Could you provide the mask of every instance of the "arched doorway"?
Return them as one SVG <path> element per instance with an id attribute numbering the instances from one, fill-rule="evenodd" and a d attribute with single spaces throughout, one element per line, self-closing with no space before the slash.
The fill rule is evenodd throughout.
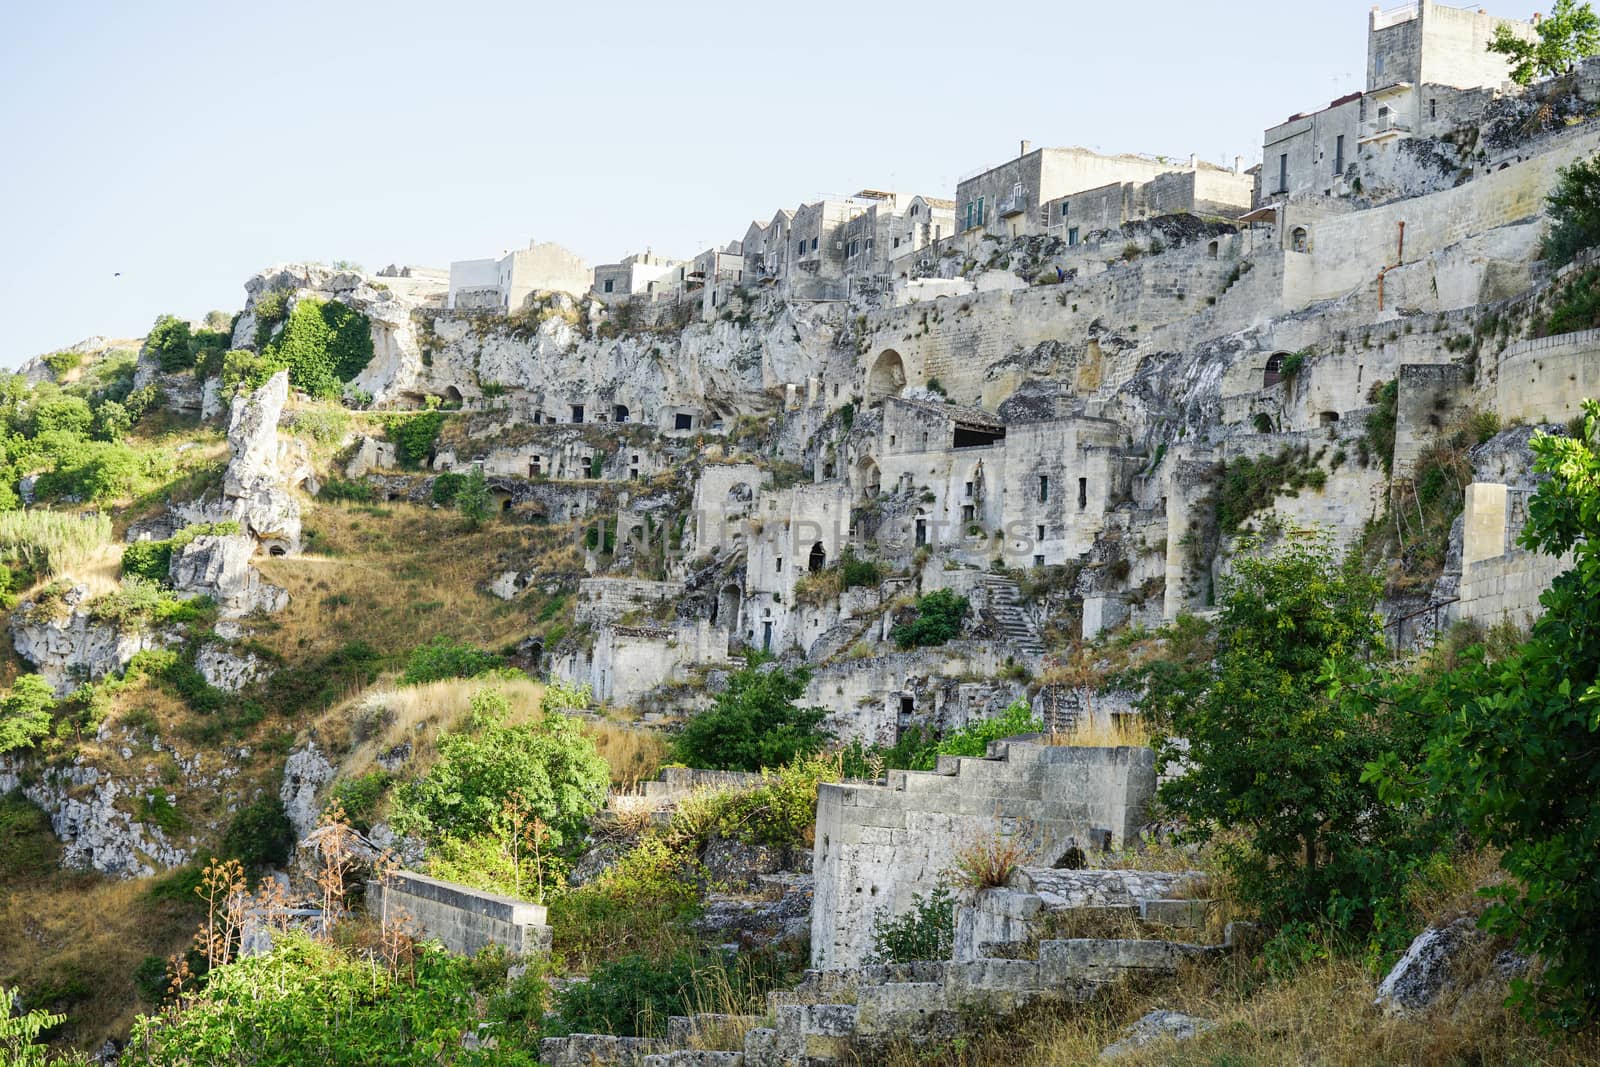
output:
<path id="1" fill-rule="evenodd" d="M 871 457 L 867 456 L 858 461 L 855 469 L 857 494 L 863 499 L 871 499 L 877 496 L 881 490 L 881 475 L 878 466 Z"/>
<path id="2" fill-rule="evenodd" d="M 812 545 L 808 558 L 808 572 L 813 573 L 821 571 L 826 565 L 827 561 L 825 548 L 822 542 L 818 541 Z"/>
<path id="3" fill-rule="evenodd" d="M 463 395 L 459 389 L 452 385 L 445 388 L 442 397 L 443 402 L 458 405 L 463 402 Z"/>
<path id="4" fill-rule="evenodd" d="M 1272 354 L 1265 367 L 1263 378 L 1263 388 L 1271 387 L 1280 383 L 1283 379 L 1282 368 L 1288 353 L 1280 352 Z"/>
<path id="5" fill-rule="evenodd" d="M 904 362 L 898 352 L 892 349 L 885 349 L 876 359 L 871 369 L 868 380 L 868 401 L 880 401 L 883 397 L 897 395 L 906 384 L 907 379 Z"/>
<path id="6" fill-rule="evenodd" d="M 1300 253 L 1304 253 L 1308 251 L 1309 242 L 1308 237 L 1308 230 L 1304 227 L 1295 227 L 1291 233 L 1291 247 L 1294 252 Z"/>

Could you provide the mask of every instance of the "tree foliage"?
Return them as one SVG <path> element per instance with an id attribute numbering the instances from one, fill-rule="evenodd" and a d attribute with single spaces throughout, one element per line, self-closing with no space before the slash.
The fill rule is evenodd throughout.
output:
<path id="1" fill-rule="evenodd" d="M 4 698 L 0 700 L 0 754 L 30 748 L 50 734 L 55 700 L 54 691 L 43 678 L 35 674 L 27 674 L 19 677 Z"/>
<path id="2" fill-rule="evenodd" d="M 893 626 L 891 636 L 898 646 L 903 649 L 941 645 L 958 636 L 970 606 L 968 599 L 949 590 L 938 590 L 922 597 L 916 602 L 913 618 Z"/>
<path id="3" fill-rule="evenodd" d="M 796 703 L 804 694 L 810 673 L 804 669 L 786 670 L 753 655 L 747 658 L 746 666 L 730 675 L 727 688 L 719 694 L 713 707 L 692 717 L 674 741 L 674 752 L 680 761 L 697 768 L 754 771 L 782 766 L 819 751 L 829 736 L 820 728 L 826 712 L 820 707 L 801 707 Z"/>
<path id="4" fill-rule="evenodd" d="M 1501 865 L 1516 879 L 1494 887 L 1484 926 L 1518 938 L 1525 949 L 1542 957 L 1545 998 L 1535 998 L 1524 984 L 1517 988 L 1525 1006 L 1561 1026 L 1575 1026 L 1600 1016 L 1600 732 L 1600 404 L 1586 400 L 1583 436 L 1534 435 L 1535 470 L 1549 476 L 1531 499 L 1520 544 L 1551 555 L 1573 554 L 1573 564 L 1540 599 L 1546 610 L 1519 651 L 1491 665 L 1480 658 L 1454 674 L 1433 701 L 1440 717 L 1425 765 L 1442 805 L 1460 812 L 1472 833 L 1502 852 Z"/>
<path id="5" fill-rule="evenodd" d="M 337 301 L 324 301 L 307 297 L 296 303 L 283 325 L 282 331 L 264 345 L 262 355 L 270 365 L 288 368 L 293 386 L 315 397 L 334 398 L 339 396 L 344 382 L 351 380 L 369 363 L 373 353 L 370 322 L 367 316 Z"/>
<path id="6" fill-rule="evenodd" d="M 469 528 L 475 530 L 481 528 L 488 519 L 491 512 L 491 500 L 485 475 L 481 466 L 475 464 L 464 478 L 455 494 L 455 507 L 466 521 Z"/>
<path id="7" fill-rule="evenodd" d="M 1345 925 L 1368 925 L 1407 875 L 1413 829 L 1406 812 L 1383 802 L 1377 785 L 1363 780 L 1363 768 L 1386 752 L 1416 753 L 1422 747 L 1422 727 L 1416 716 L 1330 691 L 1328 679 L 1359 664 L 1380 645 L 1377 579 L 1351 564 L 1337 564 L 1326 539 L 1294 540 L 1270 555 L 1241 554 L 1226 590 L 1216 628 L 1217 658 L 1191 679 L 1198 689 L 1189 699 L 1171 699 L 1173 738 L 1162 742 L 1159 755 L 1162 768 L 1188 770 L 1162 785 L 1159 796 L 1168 809 L 1187 818 L 1196 838 L 1214 840 L 1242 898 L 1256 902 L 1269 922 L 1331 918 Z M 1223 830 L 1243 833 L 1242 839 L 1219 836 Z"/>
<path id="8" fill-rule="evenodd" d="M 438 635 L 430 643 L 417 647 L 410 654 L 400 682 L 405 685 L 416 685 L 453 678 L 471 678 L 504 668 L 506 664 L 504 658 L 496 654 L 464 643 L 444 635 Z"/>
<path id="9" fill-rule="evenodd" d="M 1506 56 L 1511 65 L 1511 78 L 1520 85 L 1528 85 L 1537 78 L 1569 73 L 1583 59 L 1600 51 L 1600 16 L 1596 16 L 1589 3 L 1575 0 L 1555 0 L 1550 13 L 1535 25 L 1535 39 L 1528 40 L 1516 34 L 1507 25 L 1500 25 L 1487 48 L 1490 52 Z"/>
<path id="10" fill-rule="evenodd" d="M 1546 200 L 1546 209 L 1550 222 L 1550 227 L 1544 239 L 1541 251 L 1543 257 L 1558 266 L 1569 262 L 1581 252 L 1600 243 L 1600 154 L 1576 161 L 1560 170 L 1557 184 Z"/>
<path id="11" fill-rule="evenodd" d="M 524 816 L 539 818 L 550 831 L 549 846 L 557 849 L 570 839 L 581 839 L 585 820 L 604 803 L 609 784 L 609 768 L 577 720 L 557 714 L 546 715 L 536 723 L 509 724 L 509 705 L 501 690 L 490 688 L 473 695 L 468 729 L 451 731 L 439 737 L 437 762 L 420 778 L 395 790 L 392 819 L 397 830 L 431 839 L 444 835 L 466 838 L 484 835 L 503 835 L 508 829 L 507 799 L 518 796 Z"/>

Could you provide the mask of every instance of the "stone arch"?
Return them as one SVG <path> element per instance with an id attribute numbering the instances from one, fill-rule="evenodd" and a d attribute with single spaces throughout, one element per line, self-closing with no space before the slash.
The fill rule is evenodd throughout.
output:
<path id="1" fill-rule="evenodd" d="M 857 463 L 855 469 L 857 494 L 863 499 L 870 499 L 878 495 L 881 490 L 881 471 L 872 456 L 863 456 Z"/>
<path id="2" fill-rule="evenodd" d="M 1207 252 L 1208 259 L 1217 259 L 1219 254 L 1219 242 L 1215 240 L 1208 243 Z"/>
<path id="3" fill-rule="evenodd" d="M 1264 370 L 1262 387 L 1267 388 L 1278 384 L 1283 380 L 1282 367 L 1288 355 L 1288 352 L 1276 352 L 1269 357 Z"/>
<path id="4" fill-rule="evenodd" d="M 628 423 L 630 416 L 630 409 L 625 405 L 616 403 L 613 407 L 612 421 L 615 423 Z"/>
<path id="5" fill-rule="evenodd" d="M 895 349 L 886 349 L 878 355 L 874 362 L 868 378 L 868 392 L 869 400 L 874 401 L 880 400 L 885 396 L 897 395 L 907 382 L 907 376 L 904 361 Z"/>
<path id="6" fill-rule="evenodd" d="M 447 387 L 443 390 L 442 397 L 443 402 L 459 404 L 463 402 L 464 398 L 460 389 L 453 385 Z"/>
<path id="7" fill-rule="evenodd" d="M 1309 252 L 1309 235 L 1307 229 L 1302 226 L 1297 226 L 1291 232 L 1291 250 L 1298 253 Z"/>
<path id="8" fill-rule="evenodd" d="M 812 546 L 809 553 L 807 564 L 808 572 L 815 573 L 825 568 L 827 563 L 827 555 L 825 547 L 821 541 L 817 541 Z"/>

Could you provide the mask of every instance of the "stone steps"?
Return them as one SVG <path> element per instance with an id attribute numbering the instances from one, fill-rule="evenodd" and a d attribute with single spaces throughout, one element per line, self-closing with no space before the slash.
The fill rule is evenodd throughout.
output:
<path id="1" fill-rule="evenodd" d="M 1020 605 L 1020 591 L 1014 581 L 987 574 L 983 579 L 988 601 L 988 614 L 998 635 L 1007 647 L 1027 655 L 1043 654 L 1044 648 L 1036 626 Z"/>

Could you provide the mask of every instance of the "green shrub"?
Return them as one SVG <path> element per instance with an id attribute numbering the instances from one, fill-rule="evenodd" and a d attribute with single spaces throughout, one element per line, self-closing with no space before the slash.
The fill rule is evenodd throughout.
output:
<path id="1" fill-rule="evenodd" d="M 856 556 L 851 548 L 845 548 L 841 560 L 841 566 L 844 589 L 864 586 L 875 587 L 881 580 L 882 574 L 880 566 L 874 561 L 862 559 Z"/>
<path id="2" fill-rule="evenodd" d="M 0 754 L 30 748 L 50 734 L 55 701 L 54 691 L 43 678 L 35 674 L 26 674 L 17 678 L 9 692 L 0 702 Z"/>
<path id="3" fill-rule="evenodd" d="M 609 768 L 577 720 L 552 714 L 535 723 L 511 725 L 504 720 L 510 707 L 501 691 L 487 688 L 472 696 L 472 713 L 465 729 L 444 733 L 437 742 L 438 760 L 422 777 L 397 789 L 392 800 L 392 823 L 398 831 L 434 840 L 446 835 L 462 838 L 504 834 L 509 828 L 507 802 L 519 797 L 523 814 L 539 818 L 549 830 L 549 848 L 558 849 L 568 840 L 581 840 L 586 819 L 604 802 L 609 786 Z"/>
<path id="4" fill-rule="evenodd" d="M 788 974 L 788 959 L 772 952 L 747 953 L 732 957 L 699 953 L 685 950 L 656 961 L 637 954 L 598 965 L 586 981 L 569 984 L 555 997 L 555 1018 L 547 1034 L 599 1033 L 647 1037 L 664 1037 L 670 1016 L 690 1015 L 710 1005 L 737 1013 L 758 1002 Z"/>
<path id="5" fill-rule="evenodd" d="M 10 884 L 21 880 L 47 877 L 55 868 L 59 850 L 48 816 L 45 812 L 23 796 L 20 790 L 0 795 L 0 884 Z"/>
<path id="6" fill-rule="evenodd" d="M 156 321 L 146 338 L 146 348 L 155 355 L 163 372 L 176 372 L 193 366 L 194 358 L 190 347 L 191 329 L 187 322 L 170 315 L 161 315 Z"/>
<path id="7" fill-rule="evenodd" d="M 434 503 L 444 507 L 452 505 L 466 480 L 466 476 L 456 472 L 443 472 L 435 477 L 431 491 L 431 496 Z"/>
<path id="8" fill-rule="evenodd" d="M 474 465 L 465 477 L 456 494 L 455 507 L 467 522 L 469 529 L 477 530 L 487 521 L 491 513 L 491 500 L 485 475 L 481 466 Z"/>
<path id="9" fill-rule="evenodd" d="M 343 383 L 355 377 L 369 362 L 373 353 L 370 322 L 365 315 L 338 302 L 307 297 L 300 300 L 290 312 L 281 332 L 264 345 L 262 355 L 268 361 L 288 368 L 293 387 L 315 397 L 330 399 L 339 397 Z"/>
<path id="10" fill-rule="evenodd" d="M 42 361 L 58 379 L 62 376 L 82 365 L 83 361 L 83 354 L 79 352 L 59 351 L 42 356 Z"/>
<path id="11" fill-rule="evenodd" d="M 329 793 L 328 807 L 338 805 L 344 812 L 348 823 L 362 833 L 367 833 L 376 820 L 379 808 L 394 782 L 394 776 L 380 768 L 355 777 L 338 782 Z"/>
<path id="12" fill-rule="evenodd" d="M 389 416 L 384 422 L 387 435 L 396 446 L 397 459 L 403 466 L 415 468 L 429 459 L 435 442 L 443 427 L 446 416 L 443 412 L 432 411 L 405 415 Z"/>
<path id="13" fill-rule="evenodd" d="M 1390 380 L 1386 382 L 1374 382 L 1368 392 L 1368 401 L 1376 406 L 1366 417 L 1364 439 L 1376 453 L 1386 473 L 1392 473 L 1395 439 L 1397 423 L 1398 380 Z"/>
<path id="14" fill-rule="evenodd" d="M 939 885 L 929 895 L 913 894 L 911 908 L 896 917 L 886 906 L 874 915 L 871 932 L 872 947 L 864 961 L 869 964 L 882 964 L 948 960 L 952 956 L 955 929 L 954 912 L 955 900 L 947 887 Z"/>
<path id="15" fill-rule="evenodd" d="M 444 635 L 439 635 L 431 642 L 414 649 L 408 658 L 406 669 L 400 681 L 405 685 L 416 685 L 452 678 L 470 678 L 503 668 L 505 664 L 503 657 L 491 652 L 473 647 Z"/>
<path id="16" fill-rule="evenodd" d="M 235 520 L 213 523 L 193 524 L 182 529 L 166 540 L 133 542 L 124 549 L 121 564 L 123 576 L 137 577 L 149 582 L 164 583 L 169 578 L 171 560 L 178 551 L 201 536 L 226 536 L 239 534 L 241 528 Z"/>
<path id="17" fill-rule="evenodd" d="M 745 667 L 730 674 L 727 689 L 717 695 L 714 706 L 692 717 L 674 740 L 675 758 L 692 767 L 751 771 L 779 767 L 820 750 L 828 736 L 820 727 L 827 712 L 819 707 L 799 707 L 795 702 L 804 695 L 810 673 L 804 669 L 787 671 L 751 655 Z"/>
<path id="18" fill-rule="evenodd" d="M 65 1021 L 66 1016 L 35 1009 L 22 1011 L 17 990 L 0 987 L 0 1061 L 10 1067 L 43 1067 L 64 1062 L 50 1054 L 49 1048 L 38 1041 L 43 1034 Z"/>
<path id="19" fill-rule="evenodd" d="M 1256 457 L 1243 456 L 1220 463 L 1217 468 L 1218 482 L 1212 497 L 1219 530 L 1228 535 L 1234 534 L 1253 513 L 1271 506 L 1278 493 L 1307 487 L 1319 489 L 1325 485 L 1326 474 L 1306 450 L 1284 447 L 1276 455 Z"/>
<path id="20" fill-rule="evenodd" d="M 135 967 L 132 976 L 135 987 L 142 999 L 151 1004 L 160 1004 L 165 1001 L 170 990 L 171 976 L 168 970 L 167 961 L 163 956 L 147 956 Z"/>
<path id="21" fill-rule="evenodd" d="M 280 798 L 268 795 L 260 798 L 243 808 L 236 814 L 223 839 L 224 854 L 239 861 L 252 870 L 268 866 L 282 866 L 287 863 L 295 842 L 293 829 Z"/>
<path id="22" fill-rule="evenodd" d="M 330 478 L 321 485 L 318 494 L 319 498 L 334 501 L 340 501 L 356 503 L 373 503 L 376 498 L 375 490 L 369 482 Z"/>
<path id="23" fill-rule="evenodd" d="M 963 621 L 971 607 L 968 599 L 949 590 L 939 590 L 919 598 L 914 609 L 914 616 L 908 621 L 897 624 L 891 630 L 891 636 L 901 649 L 938 646 L 960 635 Z"/>
<path id="24" fill-rule="evenodd" d="M 81 397 L 70 395 L 59 395 L 41 401 L 33 413 L 32 428 L 35 435 L 57 432 L 87 437 L 95 421 L 89 401 Z"/>

